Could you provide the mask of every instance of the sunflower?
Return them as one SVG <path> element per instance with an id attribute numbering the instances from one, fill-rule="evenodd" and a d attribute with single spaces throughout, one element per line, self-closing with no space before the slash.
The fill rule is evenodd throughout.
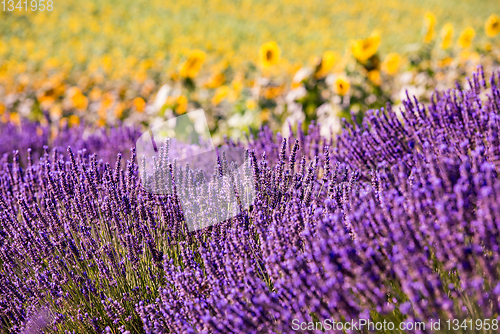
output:
<path id="1" fill-rule="evenodd" d="M 226 80 L 225 75 L 223 72 L 218 72 L 220 73 L 214 73 L 208 80 L 205 85 L 208 88 L 215 88 L 219 87 L 224 84 Z"/>
<path id="2" fill-rule="evenodd" d="M 52 120 L 53 119 L 58 119 L 62 116 L 63 112 L 62 107 L 60 103 L 56 103 L 49 107 L 49 114 Z"/>
<path id="3" fill-rule="evenodd" d="M 197 76 L 206 58 L 206 53 L 201 50 L 194 50 L 190 52 L 188 58 L 182 66 L 180 72 L 180 76 L 193 79 Z"/>
<path id="4" fill-rule="evenodd" d="M 263 44 L 260 48 L 260 60 L 263 66 L 265 67 L 269 67 L 277 64 L 279 60 L 280 56 L 280 50 L 277 44 L 273 41 Z"/>
<path id="5" fill-rule="evenodd" d="M 462 50 L 459 55 L 459 60 L 461 64 L 463 64 L 467 62 L 469 62 L 473 64 L 479 64 L 480 58 L 479 54 L 476 52 L 472 52 L 468 50 Z"/>
<path id="6" fill-rule="evenodd" d="M 348 92 L 350 88 L 350 84 L 348 80 L 345 76 L 341 75 L 337 77 L 334 83 L 334 89 L 337 94 L 341 96 L 343 96 Z"/>
<path id="7" fill-rule="evenodd" d="M 224 86 L 220 86 L 216 91 L 211 101 L 213 105 L 219 105 L 223 100 L 227 98 L 230 92 L 230 90 L 228 86 L 222 85 Z"/>
<path id="8" fill-rule="evenodd" d="M 353 54 L 355 58 L 359 61 L 363 63 L 371 57 L 376 53 L 380 44 L 380 35 L 376 30 L 368 38 L 354 41 L 351 48 Z"/>
<path id="9" fill-rule="evenodd" d="M 320 63 L 317 68 L 316 73 L 316 77 L 321 78 L 327 75 L 328 73 L 338 61 L 339 57 L 337 53 L 333 51 L 325 51 L 322 58 Z"/>
<path id="10" fill-rule="evenodd" d="M 264 108 L 260 113 L 259 115 L 260 121 L 264 123 L 269 121 L 270 115 L 271 113 L 269 109 L 268 108 Z"/>
<path id="11" fill-rule="evenodd" d="M 386 73 L 390 75 L 395 75 L 398 71 L 401 65 L 402 60 L 400 55 L 396 53 L 389 53 L 386 57 L 382 64 L 382 70 Z"/>
<path id="12" fill-rule="evenodd" d="M 376 70 L 371 70 L 373 71 L 369 71 L 367 74 L 368 79 L 376 86 L 380 86 L 381 82 L 381 80 L 380 71 Z"/>
<path id="13" fill-rule="evenodd" d="M 132 103 L 135 108 L 137 111 L 138 112 L 142 112 L 144 111 L 146 106 L 146 102 L 141 97 L 137 97 L 133 99 Z"/>
<path id="14" fill-rule="evenodd" d="M 68 125 L 71 127 L 77 125 L 81 124 L 80 123 L 80 118 L 76 115 L 72 115 L 68 117 Z"/>
<path id="15" fill-rule="evenodd" d="M 100 88 L 94 86 L 90 92 L 89 95 L 90 100 L 94 102 L 99 100 L 101 98 L 102 94 L 102 92 Z"/>
<path id="16" fill-rule="evenodd" d="M 452 23 L 448 23 L 443 26 L 443 27 L 441 31 L 441 39 L 442 37 L 441 48 L 443 49 L 447 49 L 451 46 L 453 38 L 454 30 Z"/>
<path id="17" fill-rule="evenodd" d="M 497 15 L 493 14 L 487 19 L 487 20 L 485 24 L 485 31 L 487 36 L 489 37 L 493 37 L 497 35 L 500 31 L 500 19 Z"/>
<path id="18" fill-rule="evenodd" d="M 55 89 L 51 88 L 48 88 L 48 89 L 42 92 L 38 92 L 37 94 L 37 98 L 40 103 L 40 106 L 45 109 L 49 108 L 56 100 L 57 96 L 56 95 Z"/>
<path id="19" fill-rule="evenodd" d="M 427 43 L 431 42 L 433 40 L 435 33 L 435 28 L 436 18 L 433 13 L 429 12 L 426 12 L 424 16 L 424 29 L 425 33 L 424 38 L 424 42 Z"/>
<path id="20" fill-rule="evenodd" d="M 124 110 L 125 112 L 126 106 L 125 102 L 122 101 L 122 102 L 117 103 L 113 111 L 116 118 L 122 119 L 123 115 Z"/>
<path id="21" fill-rule="evenodd" d="M 9 114 L 9 121 L 14 124 L 18 126 L 21 124 L 21 119 L 19 114 L 13 112 Z"/>
<path id="22" fill-rule="evenodd" d="M 452 64 L 453 60 L 451 57 L 447 57 L 445 58 L 440 60 L 439 59 L 437 63 L 440 68 L 444 68 L 450 66 Z"/>
<path id="23" fill-rule="evenodd" d="M 88 100 L 87 98 L 81 91 L 78 87 L 70 87 L 72 88 L 68 89 L 68 94 L 72 103 L 73 106 L 77 109 L 86 109 L 88 105 Z"/>
<path id="24" fill-rule="evenodd" d="M 180 115 L 185 113 L 187 111 L 188 101 L 187 97 L 185 95 L 181 95 L 177 97 L 177 104 L 176 113 Z"/>
<path id="25" fill-rule="evenodd" d="M 275 86 L 271 85 L 264 88 L 263 89 L 263 95 L 266 99 L 271 100 L 278 97 L 279 96 L 283 93 L 285 87 L 283 86 Z"/>
<path id="26" fill-rule="evenodd" d="M 248 101 L 247 99 L 245 106 L 246 104 L 246 108 L 252 110 L 256 108 L 257 107 L 257 103 L 253 99 L 249 99 Z"/>
<path id="27" fill-rule="evenodd" d="M 110 107 L 114 102 L 114 97 L 112 93 L 111 92 L 107 92 L 102 95 L 101 103 L 101 107 L 104 109 L 106 109 Z"/>
<path id="28" fill-rule="evenodd" d="M 462 48 L 467 48 L 471 46 L 472 41 L 476 34 L 475 30 L 473 28 L 469 26 L 470 27 L 465 28 L 460 35 L 458 41 L 459 46 Z"/>

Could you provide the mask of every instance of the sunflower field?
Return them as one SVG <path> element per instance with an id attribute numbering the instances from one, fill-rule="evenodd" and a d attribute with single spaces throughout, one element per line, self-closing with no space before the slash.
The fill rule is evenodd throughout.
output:
<path id="1" fill-rule="evenodd" d="M 311 121 L 321 121 L 326 132 L 340 130 L 342 118 L 354 111 L 360 120 L 366 110 L 383 106 L 387 103 L 399 104 L 406 92 L 428 100 L 433 88 L 450 88 L 480 63 L 488 73 L 499 63 L 498 35 L 498 9 L 489 1 L 472 2 L 447 1 L 438 5 L 431 1 L 386 2 L 344 1 L 280 1 L 273 3 L 258 1 L 213 1 L 200 3 L 152 1 L 146 4 L 128 1 L 49 2 L 52 7 L 43 8 L 13 1 L 0 7 L 0 112 L 2 121 L 19 122 L 21 118 L 37 122 L 53 131 L 83 122 L 89 126 L 99 127 L 120 124 L 149 124 L 202 107 L 209 114 L 210 130 L 219 143 L 223 135 L 238 136 L 266 125 L 275 130 L 287 131 L 287 119 L 307 126 Z"/>

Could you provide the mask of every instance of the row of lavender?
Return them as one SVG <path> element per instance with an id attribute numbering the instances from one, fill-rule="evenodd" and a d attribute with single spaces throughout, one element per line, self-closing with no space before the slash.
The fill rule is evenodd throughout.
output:
<path id="1" fill-rule="evenodd" d="M 306 134 L 299 130 L 291 138 L 282 138 L 265 129 L 246 144 L 227 142 L 231 146 L 247 146 L 257 193 L 253 206 L 230 220 L 198 231 L 188 233 L 179 199 L 174 195 L 154 195 L 142 190 L 133 148 L 121 169 L 121 153 L 113 166 L 98 157 L 108 157 L 113 144 L 103 138 L 89 146 L 85 142 L 75 143 L 76 135 L 60 142 L 87 149 L 62 153 L 46 150 L 38 160 L 29 156 L 21 168 L 19 153 L 4 158 L 0 168 L 0 313 L 2 331 L 15 333 L 43 328 L 45 332 L 176 333 L 292 333 L 294 318 L 300 323 L 328 319 L 344 320 L 367 318 L 377 321 L 427 321 L 438 318 L 497 318 L 500 312 L 500 181 L 497 176 L 500 160 L 500 144 L 498 136 L 500 121 L 500 74 L 486 82 L 480 69 L 469 82 L 470 88 L 437 93 L 429 107 L 409 98 L 401 115 L 389 108 L 367 114 L 362 124 L 348 129 L 332 141 L 321 137 L 317 126 L 311 125 Z M 179 192 L 193 191 L 190 177 L 170 163 L 167 173 Z M 223 191 L 229 186 L 221 183 L 215 191 Z M 121 150 L 122 140 L 114 149 Z"/>
<path id="2" fill-rule="evenodd" d="M 139 127 L 123 127 L 119 125 L 108 129 L 102 128 L 90 128 L 84 124 L 77 126 L 69 127 L 67 126 L 59 128 L 57 133 L 52 133 L 50 125 L 40 125 L 40 123 L 23 120 L 19 125 L 11 122 L 4 123 L 0 123 L 0 156 L 9 155 L 11 161 L 13 151 L 19 151 L 22 165 L 26 165 L 26 153 L 29 149 L 33 158 L 37 159 L 43 156 L 46 146 L 64 153 L 70 144 L 76 151 L 85 150 L 88 152 L 97 152 L 100 159 L 113 163 L 116 161 L 116 156 L 118 152 L 128 153 L 142 133 Z"/>

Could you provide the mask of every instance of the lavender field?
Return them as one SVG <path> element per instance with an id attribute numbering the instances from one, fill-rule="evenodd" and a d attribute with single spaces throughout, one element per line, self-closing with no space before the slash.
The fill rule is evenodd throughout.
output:
<path id="1" fill-rule="evenodd" d="M 313 120 L 305 133 L 294 123 L 287 138 L 264 127 L 256 135 L 237 142 L 227 137 L 224 145 L 246 149 L 246 173 L 237 174 L 231 184 L 220 183 L 212 189 L 214 195 L 231 186 L 237 189 L 251 183 L 256 184 L 256 197 L 252 205 L 227 221 L 189 233 L 177 193 L 157 196 L 144 190 L 134 145 L 140 129 L 121 126 L 83 137 L 84 126 L 64 130 L 51 143 L 43 129 L 35 141 L 29 123 L 22 124 L 24 131 L 0 123 L 3 156 L 0 166 L 0 321 L 1 333 L 406 333 L 497 333 L 500 308 L 500 138 L 500 71 L 487 78 L 480 67 L 464 86 L 434 93 L 429 104 L 408 96 L 400 110 L 388 108 L 368 111 L 361 124 L 345 122 L 343 131 L 329 138 L 323 137 Z M 178 193 L 195 194 L 196 170 L 187 170 L 167 158 L 163 162 L 167 181 L 174 185 Z M 343 323 L 364 320 L 395 323 L 395 329 L 326 328 L 327 318 Z M 218 175 L 231 168 L 222 156 L 213 174 Z M 448 328 L 445 321 L 458 319 L 461 326 Z M 441 320 L 440 331 L 429 327 L 430 321 Z M 412 329 L 408 326 L 422 322 L 427 326 Z"/>

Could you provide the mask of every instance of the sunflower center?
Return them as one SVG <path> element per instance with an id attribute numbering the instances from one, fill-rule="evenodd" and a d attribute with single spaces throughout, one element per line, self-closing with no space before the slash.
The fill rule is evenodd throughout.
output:
<path id="1" fill-rule="evenodd" d="M 270 61 L 271 59 L 272 61 L 273 56 L 273 52 L 271 50 L 267 50 L 266 53 L 266 60 Z"/>

